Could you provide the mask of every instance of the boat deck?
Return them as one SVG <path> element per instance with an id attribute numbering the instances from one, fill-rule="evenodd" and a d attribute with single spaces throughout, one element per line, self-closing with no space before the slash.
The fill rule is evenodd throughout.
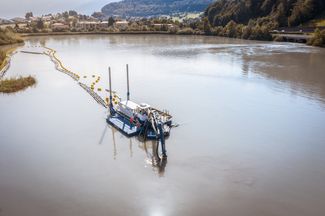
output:
<path id="1" fill-rule="evenodd" d="M 139 134 L 140 130 L 140 129 L 133 125 L 126 119 L 119 115 L 113 115 L 115 116 L 110 116 L 107 118 L 107 122 L 116 128 L 124 134 L 129 137 L 135 136 Z"/>

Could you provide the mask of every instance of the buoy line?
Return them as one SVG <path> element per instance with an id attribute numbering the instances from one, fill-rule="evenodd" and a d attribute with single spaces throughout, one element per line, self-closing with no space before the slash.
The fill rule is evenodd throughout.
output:
<path id="1" fill-rule="evenodd" d="M 79 81 L 80 79 L 80 75 L 66 68 L 61 61 L 55 54 L 56 54 L 56 50 L 43 46 L 43 47 L 47 50 L 41 53 L 40 52 L 28 51 L 22 51 L 20 52 L 31 54 L 44 54 L 50 57 L 50 60 L 54 63 L 56 70 L 60 71 L 60 72 L 64 73 L 74 79 L 89 95 L 93 97 L 96 102 L 106 108 L 108 108 L 109 100 L 108 96 L 104 99 L 98 94 L 94 91 L 95 89 L 95 85 L 100 82 L 101 77 L 99 76 L 93 75 L 90 77 L 94 78 L 98 77 L 95 81 L 94 80 L 90 86 L 90 87 L 83 83 Z M 114 90 L 113 93 L 113 97 L 112 102 L 115 106 L 120 100 L 120 98 Z M 103 90 L 108 91 L 107 89 L 103 89 L 99 87 L 98 86 L 97 91 L 101 91 Z M 85 76 L 84 74 L 83 78 L 87 78 L 86 74 Z"/>
<path id="2" fill-rule="evenodd" d="M 96 102 L 103 106 L 103 107 L 108 108 L 107 104 L 101 96 L 100 96 L 89 87 L 86 84 L 79 82 L 79 85 L 86 91 L 94 98 Z"/>
<path id="3" fill-rule="evenodd" d="M 48 50 L 49 51 L 45 51 L 44 54 L 50 57 L 51 61 L 54 63 L 57 70 L 66 74 L 73 78 L 74 80 L 78 81 L 80 78 L 81 77 L 77 74 L 71 71 L 65 67 L 62 63 L 57 57 L 55 54 L 56 54 L 56 51 L 50 48 L 44 46 L 44 48 Z"/>

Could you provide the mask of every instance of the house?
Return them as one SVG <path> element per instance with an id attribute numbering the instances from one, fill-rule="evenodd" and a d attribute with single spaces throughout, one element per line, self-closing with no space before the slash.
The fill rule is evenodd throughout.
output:
<path id="1" fill-rule="evenodd" d="M 53 23 L 51 26 L 52 30 L 55 31 L 65 31 L 70 29 L 71 28 L 67 25 L 62 23 Z"/>
<path id="2" fill-rule="evenodd" d="M 78 28 L 85 29 L 95 29 L 104 28 L 108 27 L 108 21 L 81 21 L 76 24 L 77 29 Z"/>
<path id="3" fill-rule="evenodd" d="M 129 24 L 129 22 L 125 20 L 123 21 L 116 21 L 114 24 L 115 27 L 121 30 L 126 30 Z"/>
<path id="4" fill-rule="evenodd" d="M 42 20 L 46 22 L 47 22 L 51 21 L 53 17 L 50 15 L 46 16 L 42 16 Z"/>

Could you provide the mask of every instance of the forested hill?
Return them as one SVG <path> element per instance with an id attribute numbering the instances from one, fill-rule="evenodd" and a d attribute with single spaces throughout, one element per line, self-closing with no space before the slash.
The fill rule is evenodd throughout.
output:
<path id="1" fill-rule="evenodd" d="M 208 7 L 205 13 L 209 21 L 212 26 L 225 26 L 231 19 L 237 23 L 247 24 L 250 19 L 254 20 L 258 19 L 263 22 L 267 22 L 279 26 L 297 26 L 314 18 L 324 13 L 325 7 L 325 0 L 218 0 Z"/>
<path id="2" fill-rule="evenodd" d="M 124 17 L 129 16 L 138 17 L 142 17 L 162 15 L 169 15 L 174 13 L 195 12 L 203 12 L 214 0 L 122 0 L 124 1 L 110 3 L 103 7 L 102 11 L 105 15 L 110 16 L 116 15 Z"/>

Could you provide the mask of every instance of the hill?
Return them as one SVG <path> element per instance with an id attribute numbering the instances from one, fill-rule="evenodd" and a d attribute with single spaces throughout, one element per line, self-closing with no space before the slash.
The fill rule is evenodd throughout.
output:
<path id="1" fill-rule="evenodd" d="M 114 15 L 124 17 L 143 17 L 163 15 L 170 15 L 175 13 L 196 12 L 201 12 L 205 10 L 214 0 L 122 0 L 124 1 L 110 3 L 102 8 L 102 12 L 107 16 L 112 16 Z"/>
<path id="2" fill-rule="evenodd" d="M 232 20 L 237 23 L 246 24 L 251 20 L 259 20 L 263 22 L 271 23 L 275 26 L 297 26 L 309 21 L 323 13 L 325 9 L 325 0 L 218 0 L 212 4 L 206 9 L 205 14 L 212 26 L 225 26 L 228 22 Z"/>

